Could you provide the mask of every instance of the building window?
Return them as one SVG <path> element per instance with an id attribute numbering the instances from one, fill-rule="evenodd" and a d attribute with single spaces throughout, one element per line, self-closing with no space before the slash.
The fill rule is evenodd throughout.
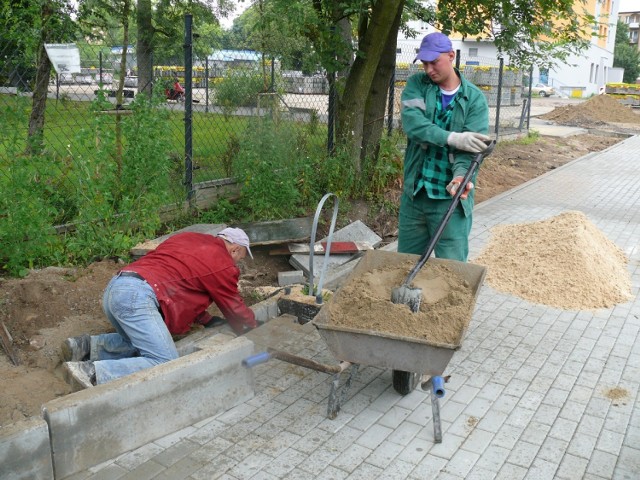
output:
<path id="1" fill-rule="evenodd" d="M 592 83 L 594 82 L 594 63 L 591 63 L 590 70 L 589 82 Z"/>
<path id="2" fill-rule="evenodd" d="M 478 55 L 478 48 L 469 48 L 469 56 L 472 57 L 477 57 Z"/>

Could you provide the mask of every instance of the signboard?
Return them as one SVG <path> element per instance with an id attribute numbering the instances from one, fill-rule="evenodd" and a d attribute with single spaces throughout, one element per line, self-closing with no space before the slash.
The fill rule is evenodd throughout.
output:
<path id="1" fill-rule="evenodd" d="M 45 48 L 48 56 L 57 74 L 81 73 L 79 48 L 74 44 L 45 44 Z"/>

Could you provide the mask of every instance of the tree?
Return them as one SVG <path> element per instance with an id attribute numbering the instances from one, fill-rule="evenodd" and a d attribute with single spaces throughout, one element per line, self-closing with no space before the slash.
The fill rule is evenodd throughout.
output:
<path id="1" fill-rule="evenodd" d="M 27 153 L 34 153 L 41 150 L 42 145 L 47 93 L 52 66 L 45 50 L 45 43 L 59 43 L 71 41 L 75 38 L 75 27 L 71 19 L 72 7 L 63 0 L 42 0 L 37 2 L 22 0 L 8 0 L 1 5 L 0 34 L 0 42 L 3 46 L 4 55 L 12 54 L 8 60 L 2 59 L 4 64 L 0 70 L 8 70 L 9 80 L 19 88 L 33 90 L 32 103 L 28 130 Z"/>
<path id="2" fill-rule="evenodd" d="M 343 1 L 305 0 L 271 0 L 281 17 L 297 28 L 297 34 L 305 37 L 311 42 L 326 71 L 330 73 L 348 71 L 341 81 L 337 130 L 338 147 L 348 152 L 356 170 L 360 173 L 363 158 L 374 153 L 382 132 L 381 123 L 384 105 L 382 92 L 385 85 L 389 85 L 395 54 L 394 43 L 400 28 L 406 28 L 404 21 L 409 18 L 420 19 L 433 25 L 445 33 L 457 32 L 469 37 L 493 41 L 499 51 L 510 58 L 512 64 L 526 66 L 536 63 L 543 63 L 549 66 L 563 61 L 570 55 L 580 52 L 589 45 L 595 19 L 582 9 L 582 3 L 564 0 L 438 0 L 437 5 L 413 0 L 347 0 Z M 299 5 L 312 6 L 315 14 L 301 17 L 298 12 L 309 11 Z M 292 21 L 292 14 L 300 17 Z"/>
<path id="3" fill-rule="evenodd" d="M 635 83 L 640 74 L 640 50 L 629 43 L 629 29 L 626 23 L 618 21 L 617 26 L 614 51 L 613 67 L 624 68 L 623 82 L 627 83 Z"/>

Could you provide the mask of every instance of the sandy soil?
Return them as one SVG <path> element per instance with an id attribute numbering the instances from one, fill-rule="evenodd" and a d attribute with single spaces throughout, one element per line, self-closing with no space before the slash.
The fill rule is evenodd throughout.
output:
<path id="1" fill-rule="evenodd" d="M 38 415 L 42 404 L 56 397 L 70 393 L 70 389 L 62 379 L 59 344 L 67 337 L 81 334 L 108 331 L 110 327 L 104 318 L 100 304 L 103 290 L 112 274 L 122 266 L 113 260 L 103 260 L 85 268 L 69 269 L 53 267 L 33 272 L 24 279 L 0 278 L 0 319 L 12 336 L 17 355 L 21 362 L 20 366 L 13 366 L 5 353 L 0 348 L 0 377 L 2 381 L 0 392 L 0 426 Z M 581 135 L 564 139 L 541 137 L 537 142 L 526 145 L 502 141 L 482 165 L 477 184 L 477 202 L 485 200 L 593 151 L 600 151 L 618 142 L 619 138 L 597 135 Z M 270 256 L 267 249 L 253 248 L 255 260 L 246 262 L 242 268 L 241 289 L 248 304 L 252 304 L 260 299 L 255 293 L 256 286 L 277 285 L 277 271 L 291 270 L 287 256 Z M 573 117 L 564 110 L 562 122 L 569 123 L 578 117 L 580 126 L 615 132 L 640 133 L 640 124 L 629 121 L 635 118 L 618 115 L 614 108 L 588 102 L 572 103 Z M 386 240 L 393 241 L 397 226 L 396 218 L 368 204 L 360 204 L 347 213 L 347 221 L 362 220 Z M 387 193 L 388 201 L 397 203 L 399 189 L 399 182 Z M 610 110 L 612 118 L 606 123 L 599 115 Z"/>

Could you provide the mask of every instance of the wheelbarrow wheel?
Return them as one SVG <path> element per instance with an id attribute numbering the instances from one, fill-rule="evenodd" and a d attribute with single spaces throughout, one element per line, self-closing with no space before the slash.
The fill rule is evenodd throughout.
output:
<path id="1" fill-rule="evenodd" d="M 412 392 L 417 386 L 420 380 L 421 376 L 420 374 L 412 372 L 401 371 L 397 370 L 393 370 L 392 373 L 393 387 L 396 392 L 402 395 L 406 395 Z"/>

